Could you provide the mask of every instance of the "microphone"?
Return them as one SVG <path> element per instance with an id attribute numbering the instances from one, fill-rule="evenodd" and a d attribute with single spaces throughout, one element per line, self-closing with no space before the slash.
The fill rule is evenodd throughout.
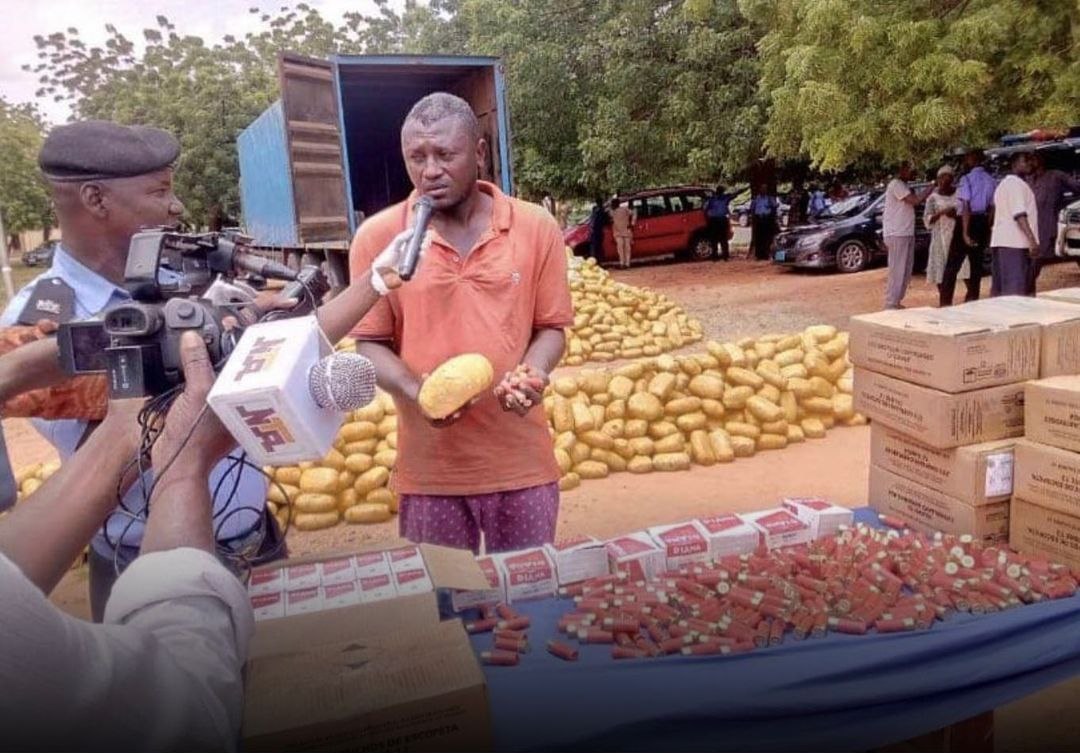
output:
<path id="1" fill-rule="evenodd" d="M 373 363 L 367 358 L 359 354 L 342 352 L 326 356 L 311 367 L 308 376 L 308 386 L 310 394 L 318 406 L 342 412 L 353 411 L 370 403 L 374 400 L 376 392 L 376 373 Z"/>
<path id="2" fill-rule="evenodd" d="M 414 212 L 413 228 L 414 232 L 407 245 L 402 259 L 399 264 L 398 273 L 402 280 L 407 281 L 413 277 L 418 263 L 424 235 L 426 231 L 434 209 L 432 199 L 425 195 L 419 198 L 413 208 Z"/>
<path id="3" fill-rule="evenodd" d="M 346 412 L 366 405 L 375 398 L 375 369 L 369 360 L 357 354 L 333 353 L 314 316 L 259 322 L 246 328 L 220 373 L 206 400 L 242 448 L 260 465 L 285 465 L 320 459 L 330 450 Z"/>

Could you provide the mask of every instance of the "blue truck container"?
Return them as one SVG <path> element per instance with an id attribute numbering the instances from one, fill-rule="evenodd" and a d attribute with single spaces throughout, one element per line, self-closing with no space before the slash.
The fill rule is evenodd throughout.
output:
<path id="1" fill-rule="evenodd" d="M 400 151 L 400 128 L 408 111 L 423 95 L 445 90 L 465 98 L 477 114 L 488 149 L 480 176 L 499 185 L 506 193 L 513 193 L 509 123 L 502 63 L 493 57 L 338 55 L 322 61 L 287 53 L 279 57 L 280 98 L 242 132 L 237 140 L 244 230 L 265 250 L 279 250 L 293 264 L 303 253 L 325 258 L 337 283 L 345 280 L 347 253 L 349 240 L 363 218 L 406 198 L 411 188 Z"/>

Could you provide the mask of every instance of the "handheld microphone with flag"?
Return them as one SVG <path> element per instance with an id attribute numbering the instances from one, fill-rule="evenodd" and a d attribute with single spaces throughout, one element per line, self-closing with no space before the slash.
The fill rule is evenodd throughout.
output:
<path id="1" fill-rule="evenodd" d="M 209 394 L 206 401 L 242 448 L 260 465 L 281 465 L 320 459 L 330 450 L 346 412 L 370 403 L 375 398 L 375 369 L 370 360 L 357 354 L 333 353 L 314 316 L 260 322 L 245 329 Z"/>
<path id="2" fill-rule="evenodd" d="M 414 232 L 407 245 L 398 268 L 398 274 L 402 280 L 407 281 L 411 279 L 415 273 L 416 268 L 419 261 L 423 240 L 434 209 L 432 198 L 426 195 L 419 198 L 413 208 L 414 213 L 413 226 Z"/>

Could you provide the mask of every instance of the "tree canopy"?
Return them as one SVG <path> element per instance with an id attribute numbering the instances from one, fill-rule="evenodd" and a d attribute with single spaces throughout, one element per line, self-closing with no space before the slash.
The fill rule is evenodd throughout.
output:
<path id="1" fill-rule="evenodd" d="M 12 105 L 0 97 L 0 153 L 4 167 L 0 172 L 0 207 L 6 232 L 13 233 L 48 227 L 52 222 L 51 200 L 37 167 L 37 158 L 43 138 L 44 125 L 38 112 L 30 105 Z"/>
<path id="2" fill-rule="evenodd" d="M 304 3 L 267 10 L 251 8 L 263 24 L 258 31 L 210 45 L 160 17 L 138 46 L 112 25 L 104 45 L 88 46 L 74 27 L 37 38 L 38 60 L 27 67 L 41 78 L 40 96 L 70 101 L 76 115 L 158 125 L 178 135 L 184 148 L 176 179 L 193 222 L 212 224 L 238 215 L 237 134 L 277 97 L 276 55 L 284 50 L 320 57 L 335 53 L 490 54 L 505 60 L 518 189 L 527 195 L 580 196 L 657 184 L 739 178 L 762 156 L 826 171 L 872 170 L 900 158 L 932 159 L 951 146 L 986 142 L 1005 131 L 1074 125 L 1080 118 L 1080 4 L 1054 0 L 565 0 L 407 0 L 401 8 L 377 0 L 375 13 L 349 12 L 337 26 Z"/>

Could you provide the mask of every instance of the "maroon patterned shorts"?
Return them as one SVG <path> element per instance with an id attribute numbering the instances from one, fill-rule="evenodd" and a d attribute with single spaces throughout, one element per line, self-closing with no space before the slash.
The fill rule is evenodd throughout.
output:
<path id="1" fill-rule="evenodd" d="M 440 496 L 405 494 L 400 498 L 399 529 L 402 536 L 414 542 L 430 543 L 457 548 L 467 548 L 479 554 L 482 532 L 486 552 L 512 551 L 540 545 L 554 540 L 559 502 L 558 482 L 522 489 L 471 496 Z"/>

